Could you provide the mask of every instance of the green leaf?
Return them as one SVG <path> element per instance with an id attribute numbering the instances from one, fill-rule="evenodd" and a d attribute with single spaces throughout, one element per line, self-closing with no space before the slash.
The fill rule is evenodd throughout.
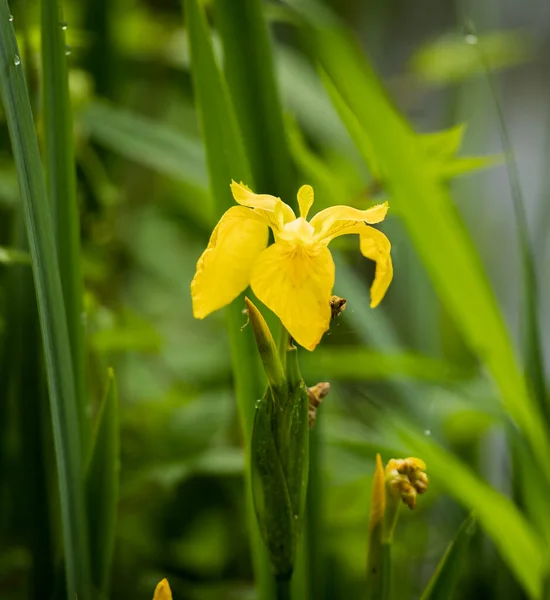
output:
<path id="1" fill-rule="evenodd" d="M 434 358 L 412 353 L 388 353 L 376 352 L 365 348 L 351 347 L 353 348 L 337 347 L 326 348 L 320 347 L 312 355 L 308 354 L 301 357 L 302 368 L 308 380 L 325 379 L 363 380 L 380 379 L 408 378 L 426 381 L 441 382 L 451 382 L 463 379 L 470 374 L 453 365 Z"/>
<path id="2" fill-rule="evenodd" d="M 466 42 L 463 35 L 447 34 L 419 49 L 413 56 L 411 63 L 411 68 L 414 73 L 430 83 L 435 84 L 446 84 L 464 79 L 483 72 L 483 68 L 480 63 L 476 48 Z M 491 69 L 499 69 L 512 67 L 523 62 L 528 59 L 531 53 L 529 39 L 520 32 L 508 31 L 510 32 L 494 32 L 478 36 L 478 44 L 484 54 Z"/>
<path id="3" fill-rule="evenodd" d="M 196 0 L 186 0 L 184 4 L 190 44 L 194 90 L 199 110 L 202 131 L 206 152 L 210 183 L 215 209 L 215 219 L 234 204 L 230 189 L 231 179 L 244 181 L 253 186 L 252 177 L 234 111 L 225 81 L 217 67 L 205 17 Z M 242 307 L 242 296 L 228 307 L 228 325 L 237 401 L 247 455 L 250 459 L 250 443 L 255 402 L 262 396 L 264 382 L 251 328 L 242 329 L 243 322 Z M 258 579 L 259 595 L 267 600 L 273 596 L 272 577 L 266 550 L 261 542 L 255 521 L 251 525 L 251 539 L 256 575 Z M 248 496 L 248 505 L 252 513 L 252 498 Z M 247 479 L 251 475 L 247 469 Z"/>
<path id="4" fill-rule="evenodd" d="M 375 149 L 371 141 L 364 131 L 356 116 L 346 103 L 338 92 L 331 79 L 321 70 L 321 78 L 332 102 L 335 108 L 346 127 L 352 139 L 368 167 L 374 179 L 379 181 L 384 179 L 384 174 L 380 163 L 376 155 Z"/>
<path id="5" fill-rule="evenodd" d="M 372 68 L 357 46 L 333 20 L 315 14 L 316 27 L 310 30 L 315 53 L 331 86 L 331 95 L 338 94 L 355 118 L 349 128 L 357 133 L 356 121 L 360 123 L 366 140 L 371 143 L 384 172 L 393 203 L 402 218 L 443 302 L 460 327 L 466 341 L 487 365 L 499 388 L 505 407 L 529 441 L 542 466 L 550 451 L 549 439 L 538 409 L 529 393 L 496 301 L 472 241 L 453 204 L 447 188 L 431 167 L 419 145 L 418 137 L 388 99 Z"/>
<path id="6" fill-rule="evenodd" d="M 274 66 L 268 29 L 264 18 L 261 0 L 214 0 L 216 23 L 221 36 L 224 50 L 224 72 L 228 84 L 255 184 L 259 191 L 283 197 L 288 204 L 295 204 L 295 182 L 274 73 Z"/>
<path id="7" fill-rule="evenodd" d="M 420 143 L 428 155 L 450 158 L 456 154 L 460 148 L 466 127 L 464 122 L 446 130 L 420 134 Z"/>
<path id="8" fill-rule="evenodd" d="M 57 258 L 54 232 L 30 104 L 18 47 L 6 0 L 0 0 L 0 87 L 19 180 L 24 219 L 26 227 L 37 295 L 49 391 L 53 433 L 57 463 L 68 599 L 73 600 L 76 595 L 83 600 L 89 599 L 89 565 L 84 501 L 83 476 L 77 402 L 75 391 L 69 333 L 65 316 L 63 295 Z"/>
<path id="9" fill-rule="evenodd" d="M 107 596 L 110 566 L 114 550 L 119 489 L 120 451 L 117 383 L 113 372 L 110 368 L 107 375 L 107 388 L 97 418 L 97 423 L 86 476 L 86 493 L 88 513 L 90 552 L 92 583 L 103 595 Z"/>
<path id="10" fill-rule="evenodd" d="M 499 551 L 531 598 L 541 599 L 543 578 L 548 571 L 548 557 L 546 548 L 537 534 L 512 502 L 478 478 L 461 462 L 442 447 L 410 429 L 403 427 L 400 432 L 400 436 L 407 445 L 407 450 L 420 457 L 427 463 L 430 477 L 449 494 L 471 511 L 475 511 L 479 522 L 491 537 Z"/>
<path id="11" fill-rule="evenodd" d="M 467 549 L 471 539 L 475 531 L 476 517 L 470 514 L 461 525 L 455 536 L 447 548 L 423 594 L 420 600 L 450 600 L 453 596 L 462 570 L 462 566 Z"/>
<path id="12" fill-rule="evenodd" d="M 87 105 L 79 115 L 79 121 L 92 139 L 124 157 L 177 180 L 201 188 L 207 188 L 207 179 L 204 151 L 201 141 L 192 136 L 177 132 L 167 126 L 127 110 L 106 103 L 96 101 Z"/>
<path id="13" fill-rule="evenodd" d="M 82 310 L 83 285 L 80 264 L 80 226 L 76 192 L 76 181 L 73 134 L 73 121 L 69 95 L 67 61 L 64 22 L 60 0 L 42 0 L 41 12 L 43 87 L 44 155 L 47 189 L 52 212 L 57 252 L 71 352 L 82 448 L 87 449 L 89 433 L 87 410 L 87 392 L 85 372 L 85 355 Z"/>
<path id="14" fill-rule="evenodd" d="M 26 264 L 30 265 L 32 261 L 30 255 L 26 252 L 21 250 L 15 249 L 11 249 L 0 247 L 0 263 L 5 264 Z"/>
<path id="15" fill-rule="evenodd" d="M 435 167 L 437 174 L 444 180 L 448 180 L 461 175 L 475 171 L 503 164 L 504 160 L 504 155 L 490 155 L 488 156 L 475 156 L 457 157 L 447 162 Z"/>

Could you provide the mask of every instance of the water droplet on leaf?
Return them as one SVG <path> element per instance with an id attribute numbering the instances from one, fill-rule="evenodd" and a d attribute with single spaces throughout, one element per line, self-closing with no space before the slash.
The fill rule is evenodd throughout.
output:
<path id="1" fill-rule="evenodd" d="M 19 56 L 17 55 L 15 55 L 14 60 L 14 64 L 15 66 L 19 66 L 21 64 L 21 60 Z"/>
<path id="2" fill-rule="evenodd" d="M 431 436 L 431 431 L 430 429 L 426 429 L 425 431 L 424 429 L 424 435 L 429 436 Z"/>
<path id="3" fill-rule="evenodd" d="M 66 46 L 65 53 L 66 56 L 69 56 L 71 53 L 71 48 L 68 46 Z"/>
<path id="4" fill-rule="evenodd" d="M 10 14 L 9 17 L 9 22 L 13 22 L 14 20 L 14 18 L 12 14 Z"/>
<path id="5" fill-rule="evenodd" d="M 470 45 L 475 45 L 478 43 L 478 39 L 476 35 L 472 34 L 467 34 L 465 37 L 465 42 Z"/>
<path id="6" fill-rule="evenodd" d="M 66 22 L 62 22 L 61 21 L 60 26 L 63 31 L 66 31 L 67 29 L 67 24 Z"/>

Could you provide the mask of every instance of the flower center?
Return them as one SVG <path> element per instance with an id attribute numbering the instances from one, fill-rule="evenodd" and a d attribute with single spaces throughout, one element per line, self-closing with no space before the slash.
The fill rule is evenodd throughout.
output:
<path id="1" fill-rule="evenodd" d="M 294 243 L 298 245 L 309 245 L 313 243 L 314 227 L 306 221 L 302 216 L 285 224 L 283 228 L 279 233 L 279 238 L 288 242 Z"/>

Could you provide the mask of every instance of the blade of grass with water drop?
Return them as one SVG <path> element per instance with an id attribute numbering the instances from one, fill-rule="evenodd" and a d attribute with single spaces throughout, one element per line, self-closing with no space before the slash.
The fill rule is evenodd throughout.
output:
<path id="1" fill-rule="evenodd" d="M 0 0 L 0 87 L 20 185 L 22 205 L 32 263 L 38 303 L 50 400 L 50 405 L 58 474 L 67 587 L 67 597 L 72 600 L 77 596 L 84 600 L 89 599 L 89 570 L 79 424 L 68 329 L 65 317 L 63 295 L 57 259 L 53 227 L 31 109 L 13 26 L 9 18 L 10 12 L 6 0 Z"/>
<path id="2" fill-rule="evenodd" d="M 196 0 L 186 0 L 184 4 L 187 28 L 189 33 L 194 90 L 199 109 L 210 180 L 210 185 L 215 205 L 215 217 L 219 218 L 233 203 L 229 185 L 232 179 L 253 183 L 241 136 L 226 84 L 216 64 L 204 13 Z M 250 444 L 255 402 L 261 397 L 265 383 L 262 376 L 257 351 L 250 328 L 242 329 L 243 321 L 242 308 L 245 304 L 237 299 L 227 309 L 230 340 L 237 401 L 247 456 L 246 483 L 252 551 L 259 596 L 263 600 L 270 600 L 274 595 L 271 571 L 266 550 L 261 539 L 254 514 L 250 492 Z"/>
<path id="3" fill-rule="evenodd" d="M 435 171 L 431 169 L 420 148 L 418 139 L 404 118 L 393 106 L 367 60 L 355 42 L 327 11 L 308 11 L 307 15 L 312 25 L 307 31 L 314 53 L 322 68 L 323 78 L 332 95 L 344 102 L 364 131 L 365 137 L 373 147 L 384 174 L 393 204 L 399 212 L 440 296 L 455 319 L 470 346 L 486 364 L 499 388 L 504 405 L 531 445 L 541 464 L 545 467 L 550 445 L 545 426 L 537 406 L 533 401 L 518 365 L 510 338 L 475 247 L 451 200 L 448 190 Z M 360 131 L 353 125 L 354 133 Z"/>
<path id="4" fill-rule="evenodd" d="M 87 413 L 87 388 L 86 383 L 84 334 L 81 316 L 83 289 L 80 262 L 80 227 L 76 193 L 76 170 L 74 153 L 73 124 L 68 85 L 68 73 L 65 36 L 66 24 L 63 20 L 61 2 L 57 0 L 42 0 L 41 9 L 44 141 L 44 163 L 48 195 L 52 210 L 58 261 L 63 293 L 66 317 L 69 334 L 83 454 L 88 448 L 89 428 Z"/>
<path id="5" fill-rule="evenodd" d="M 463 561 L 470 541 L 475 531 L 476 518 L 472 514 L 464 520 L 459 529 L 447 548 L 425 590 L 420 600 L 449 600 L 453 597 L 461 574 Z"/>
<path id="6" fill-rule="evenodd" d="M 96 428 L 92 443 L 92 450 L 87 469 L 86 486 L 90 547 L 91 574 L 93 587 L 107 597 L 109 570 L 114 550 L 116 521 L 118 502 L 120 450 L 118 407 L 118 397 L 116 379 L 113 371 L 109 369 L 107 377 L 107 385 L 105 395 L 98 414 Z"/>
<path id="7" fill-rule="evenodd" d="M 419 433 L 409 426 L 402 426 L 399 431 L 400 438 L 407 444 L 406 451 L 422 458 L 428 466 L 429 475 L 449 494 L 471 511 L 475 511 L 480 524 L 492 538 L 498 550 L 528 594 L 530 598 L 541 599 L 543 581 L 548 571 L 548 557 L 546 547 L 535 530 L 511 501 L 481 480 L 458 459 L 438 444 Z"/>
<path id="8" fill-rule="evenodd" d="M 495 79 L 490 66 L 482 49 L 476 45 L 481 64 L 484 69 L 497 112 L 503 149 L 507 158 L 506 164 L 514 211 L 519 242 L 522 267 L 523 283 L 522 289 L 523 297 L 523 336 L 525 369 L 529 378 L 534 394 L 539 404 L 541 411 L 545 416 L 547 423 L 550 423 L 550 406 L 547 399 L 538 308 L 538 288 L 534 252 L 527 221 L 526 209 L 521 186 L 516 158 L 509 134 L 503 107 L 500 100 Z"/>

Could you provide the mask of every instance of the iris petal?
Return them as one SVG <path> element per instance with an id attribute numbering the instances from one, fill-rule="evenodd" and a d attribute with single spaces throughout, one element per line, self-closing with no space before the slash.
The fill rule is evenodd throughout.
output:
<path id="1" fill-rule="evenodd" d="M 302 218 L 306 219 L 310 209 L 314 201 L 314 193 L 313 188 L 309 185 L 304 185 L 300 187 L 297 195 L 298 203 L 299 203 L 300 215 Z"/>
<path id="2" fill-rule="evenodd" d="M 360 246 L 362 254 L 376 263 L 375 277 L 370 289 L 371 297 L 371 308 L 375 308 L 383 298 L 393 278 L 393 267 L 390 253 L 391 249 L 391 245 L 388 239 L 383 233 L 376 229 L 365 225 L 364 230 L 360 235 Z"/>
<path id="3" fill-rule="evenodd" d="M 232 180 L 231 189 L 234 199 L 238 204 L 252 208 L 267 219 L 271 228 L 276 232 L 283 227 L 285 223 L 292 221 L 296 218 L 295 214 L 291 207 L 286 204 L 279 198 L 265 194 L 256 194 L 243 184 L 239 184 Z"/>
<path id="4" fill-rule="evenodd" d="M 167 579 L 163 579 L 156 587 L 153 600 L 172 600 L 172 595 L 170 587 Z"/>
<path id="5" fill-rule="evenodd" d="M 309 221 L 316 231 L 317 238 L 324 243 L 328 243 L 332 239 L 337 236 L 342 234 L 341 232 L 354 224 L 365 222 L 371 224 L 379 223 L 384 220 L 388 210 L 388 202 L 377 205 L 365 210 L 361 210 L 347 206 L 332 206 L 318 213 Z"/>
<path id="6" fill-rule="evenodd" d="M 329 327 L 331 315 L 330 301 L 335 275 L 334 261 L 327 247 L 322 245 L 304 246 L 280 241 L 263 251 L 255 263 L 251 277 L 251 287 L 258 298 L 280 318 L 283 324 L 297 343 L 309 350 L 313 350 L 320 340 L 323 334 Z"/>
<path id="7" fill-rule="evenodd" d="M 207 248 L 199 259 L 195 276 L 191 284 L 191 290 L 194 317 L 202 318 L 228 304 L 248 287 L 253 263 L 268 243 L 268 227 L 264 218 L 251 209 L 240 206 L 230 208 L 222 217 L 212 234 Z"/>

